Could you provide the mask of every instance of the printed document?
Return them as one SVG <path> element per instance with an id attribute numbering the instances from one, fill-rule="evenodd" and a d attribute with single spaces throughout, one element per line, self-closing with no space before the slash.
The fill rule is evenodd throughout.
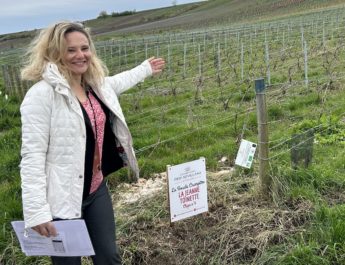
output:
<path id="1" fill-rule="evenodd" d="M 58 234 L 54 237 L 47 237 L 39 235 L 37 232 L 29 228 L 25 230 L 23 221 L 15 221 L 11 222 L 16 234 L 23 252 L 28 256 L 86 256 L 95 255 L 89 235 L 84 220 L 78 220 L 69 220 L 55 221 L 54 224 Z"/>

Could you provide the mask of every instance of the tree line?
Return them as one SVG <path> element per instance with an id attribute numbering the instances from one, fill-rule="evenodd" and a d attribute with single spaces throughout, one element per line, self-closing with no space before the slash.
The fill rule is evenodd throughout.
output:
<path id="1" fill-rule="evenodd" d="M 113 12 L 110 14 L 107 13 L 107 11 L 101 11 L 98 17 L 96 18 L 101 18 L 114 17 L 125 16 L 132 15 L 136 13 L 136 10 L 132 10 L 132 11 L 115 12 Z"/>

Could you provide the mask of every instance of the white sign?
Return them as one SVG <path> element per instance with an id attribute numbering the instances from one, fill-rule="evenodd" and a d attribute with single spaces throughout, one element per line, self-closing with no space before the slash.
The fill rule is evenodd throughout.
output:
<path id="1" fill-rule="evenodd" d="M 242 138 L 240 146 L 236 159 L 235 164 L 246 168 L 250 168 L 252 164 L 254 156 L 256 150 L 257 144 L 254 143 L 243 139 Z"/>
<path id="2" fill-rule="evenodd" d="M 169 194 L 170 214 L 171 222 L 173 222 L 193 216 L 208 211 L 207 185 L 206 176 L 206 169 L 205 158 L 199 158 L 201 159 L 174 166 L 167 166 L 168 184 Z"/>

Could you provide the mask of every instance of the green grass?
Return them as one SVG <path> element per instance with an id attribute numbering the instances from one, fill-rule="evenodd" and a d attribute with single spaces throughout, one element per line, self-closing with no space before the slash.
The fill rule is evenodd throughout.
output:
<path id="1" fill-rule="evenodd" d="M 286 265 L 309 264 L 343 264 L 345 261 L 344 235 L 345 227 L 343 220 L 345 211 L 344 205 L 334 206 L 335 207 L 324 206 L 320 206 L 316 211 L 311 224 L 308 230 L 308 232 L 301 234 L 287 244 L 285 248 L 277 247 L 273 247 L 272 252 L 268 252 L 263 255 L 262 260 L 257 264 L 282 264 Z"/>
<path id="2" fill-rule="evenodd" d="M 172 226 L 169 221 L 168 200 L 165 190 L 135 203 L 119 206 L 116 210 L 118 239 L 125 264 L 276 264 L 345 264 L 344 212 L 345 165 L 344 146 L 345 140 L 343 65 L 345 54 L 342 47 L 344 28 L 335 26 L 338 13 L 331 9 L 305 15 L 304 33 L 309 47 L 309 86 L 304 85 L 304 66 L 300 43 L 301 37 L 299 15 L 302 8 L 325 7 L 322 1 L 309 1 L 279 9 L 269 0 L 259 6 L 260 15 L 252 16 L 256 3 L 243 1 L 232 9 L 246 21 L 256 18 L 265 19 L 268 13 L 273 17 L 272 28 L 266 36 L 269 43 L 271 82 L 266 94 L 268 110 L 270 140 L 270 175 L 273 179 L 272 200 L 262 198 L 258 190 L 258 158 L 250 170 L 237 168 L 234 163 L 241 138 L 257 142 L 257 116 L 255 107 L 254 79 L 266 76 L 266 70 L 264 42 L 268 24 L 246 24 L 248 32 L 236 27 L 234 33 L 220 30 L 213 32 L 208 26 L 207 33 L 193 36 L 181 34 L 181 39 L 170 41 L 168 33 L 159 35 L 160 43 L 148 43 L 149 54 L 158 53 L 167 59 L 169 47 L 171 60 L 164 73 L 154 79 L 150 78 L 121 97 L 121 101 L 134 141 L 142 177 L 148 178 L 166 170 L 166 165 L 174 165 L 202 157 L 206 158 L 208 171 L 231 169 L 227 174 L 216 177 L 208 172 L 209 212 L 180 222 Z M 0 264 L 49 264 L 49 258 L 27 258 L 21 252 L 10 225 L 10 221 L 22 218 L 19 169 L 20 155 L 20 129 L 19 98 L 6 99 L 0 95 L 0 202 Z M 114 73 L 131 67 L 145 57 L 145 43 L 140 36 L 132 35 L 135 39 L 125 45 L 120 41 L 104 48 L 100 47 L 100 53 Z M 308 168 L 300 167 L 292 170 L 290 155 L 292 134 L 305 132 L 313 128 L 315 132 L 312 162 Z M 233 1 L 207 1 L 191 11 L 188 6 L 152 11 L 151 16 L 174 16 L 179 12 L 194 14 L 222 14 L 219 9 L 231 6 Z M 123 169 L 108 178 L 116 202 L 119 198 L 119 191 L 125 191 L 120 184 L 127 181 L 127 170 Z M 199 46 L 202 52 L 202 81 L 200 98 L 196 98 L 199 72 Z M 221 48 L 221 82 L 217 81 L 217 52 L 218 42 Z M 94 28 L 106 30 L 114 20 L 94 21 Z M 187 45 L 186 79 L 183 79 L 183 40 Z M 244 80 L 241 79 L 240 44 L 244 43 Z M 325 27 L 327 43 L 324 49 L 321 41 L 322 19 L 326 20 Z M 276 16 L 283 12 L 291 14 L 278 21 Z M 223 157 L 228 158 L 225 163 L 218 162 Z M 203 17 L 208 25 L 214 23 Z M 122 53 L 119 64 L 119 45 Z M 341 1 L 330 1 L 329 6 Z M 124 58 L 124 46 L 128 54 Z M 340 24 L 345 18 L 340 15 Z M 291 28 L 288 32 L 287 20 Z M 106 40 L 113 35 L 105 35 Z M 5 91 L 1 83 L 0 90 Z"/>

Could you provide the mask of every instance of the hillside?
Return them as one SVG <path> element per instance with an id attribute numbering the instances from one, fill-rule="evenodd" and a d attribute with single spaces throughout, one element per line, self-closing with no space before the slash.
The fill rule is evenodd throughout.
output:
<path id="1" fill-rule="evenodd" d="M 270 20 L 284 16 L 291 16 L 291 14 L 303 14 L 315 10 L 339 5 L 345 3 L 345 1 L 341 0 L 322 1 L 308 0 L 279 1 L 273 0 L 263 1 L 241 0 L 212 0 L 194 4 L 180 5 L 182 6 L 142 12 L 127 18 L 111 18 L 101 21 L 100 19 L 87 21 L 86 24 L 92 28 L 95 35 L 105 33 L 123 33 L 121 34 L 136 33 L 145 34 L 155 32 L 160 32 L 163 30 L 200 29 L 207 27 L 218 25 L 229 25 L 239 23 L 247 23 L 258 22 L 258 20 Z M 126 21 L 125 25 L 122 21 Z"/>
<path id="2" fill-rule="evenodd" d="M 238 23 L 250 23 L 265 20 L 270 20 L 281 17 L 307 13 L 318 9 L 327 8 L 344 4 L 345 0 L 331 0 L 327 1 L 317 0 L 293 0 L 285 1 L 269 0 L 265 1 L 239 0 L 208 0 L 210 1 L 199 2 L 138 12 L 132 15 L 115 17 L 109 16 L 105 18 L 92 19 L 85 21 L 85 25 L 92 29 L 92 33 L 95 37 L 102 36 L 106 38 L 117 35 L 121 36 L 125 36 L 129 34 L 150 34 L 170 30 L 180 31 L 185 30 L 200 29 L 218 25 L 232 25 Z M 25 46 L 35 35 L 36 30 L 16 33 L 0 35 L 0 50 Z"/>
<path id="3" fill-rule="evenodd" d="M 153 78 L 148 78 L 120 96 L 121 105 L 133 138 L 133 144 L 140 168 L 140 180 L 136 183 L 129 183 L 127 168 L 107 177 L 116 215 L 117 239 L 124 265 L 174 265 L 178 264 L 207 265 L 345 265 L 345 114 L 344 109 L 345 87 L 345 1 L 301 0 L 230 1 L 214 0 L 192 5 L 186 5 L 140 12 L 131 16 L 90 20 L 85 22 L 93 31 L 98 56 L 105 62 L 111 73 L 118 73 L 131 68 L 151 56 L 163 56 L 167 63 L 163 73 Z M 0 228 L 0 265 L 49 265 L 48 257 L 26 257 L 21 251 L 10 224 L 14 220 L 22 219 L 21 191 L 19 171 L 21 126 L 19 104 L 31 84 L 19 81 L 19 64 L 24 50 L 13 48 L 0 53 Z M 166 170 L 168 165 L 176 165 L 201 158 L 206 160 L 208 203 L 208 212 L 171 224 Z M 244 168 L 234 164 L 242 139 L 259 144 L 251 168 Z M 265 83 L 264 91 L 255 91 L 255 81 L 262 78 Z M 268 139 L 259 138 L 264 128 L 268 129 Z M 267 114 L 267 122 L 260 121 L 257 114 Z M 91 265 L 91 258 L 83 258 L 83 265 Z M 268 156 L 258 150 L 268 147 Z M 265 99 L 265 103 L 259 107 L 258 98 Z M 264 178 L 270 182 L 268 186 L 263 185 Z"/>

